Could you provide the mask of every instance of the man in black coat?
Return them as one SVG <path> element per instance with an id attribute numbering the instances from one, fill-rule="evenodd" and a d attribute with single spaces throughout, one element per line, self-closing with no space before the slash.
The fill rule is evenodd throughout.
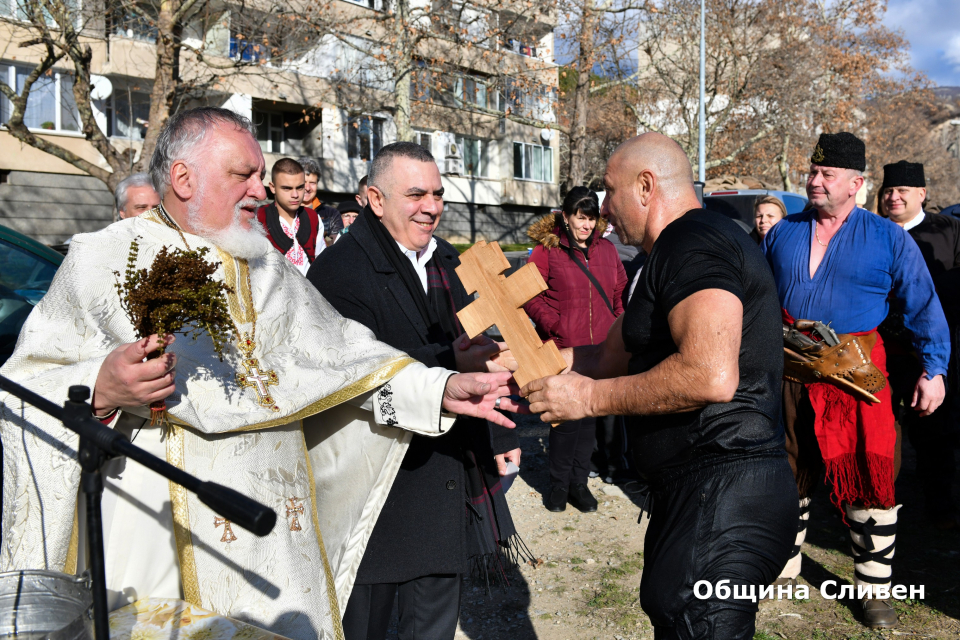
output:
<path id="1" fill-rule="evenodd" d="M 514 431 L 475 420 L 459 420 L 447 434 L 435 438 L 413 435 L 400 469 L 368 543 L 344 615 L 345 640 L 384 640 L 395 597 L 399 596 L 399 637 L 403 640 L 452 640 L 458 620 L 462 574 L 470 561 L 482 569 L 504 561 L 502 551 L 516 534 L 498 481 L 508 459 L 519 465 L 520 448 Z M 383 147 L 373 162 L 368 180 L 368 204 L 346 234 L 314 263 L 307 277 L 341 314 L 370 328 L 379 340 L 404 351 L 422 363 L 458 371 L 504 370 L 500 363 L 512 367 L 499 344 L 481 336 L 471 342 L 463 333 L 455 314 L 471 301 L 453 269 L 460 263 L 458 253 L 449 243 L 433 236 L 441 217 L 443 188 L 438 168 L 430 152 L 417 144 L 402 142 Z"/>
<path id="2" fill-rule="evenodd" d="M 950 328 L 952 345 L 948 379 L 947 397 L 937 410 L 928 416 L 913 407 L 916 381 L 922 371 L 922 366 L 913 349 L 911 333 L 904 326 L 901 312 L 893 304 L 887 319 L 879 327 L 887 347 L 889 372 L 894 407 L 901 406 L 899 420 L 917 454 L 917 470 L 922 482 L 928 516 L 937 529 L 960 529 L 960 509 L 951 496 L 956 467 L 955 450 L 960 442 L 960 429 L 957 422 L 958 381 L 956 373 L 958 369 L 957 344 L 960 333 L 960 220 L 952 216 L 924 212 L 922 206 L 926 198 L 926 186 L 923 165 L 902 160 L 885 166 L 880 193 L 882 212 L 892 221 L 905 229 L 917 244 L 933 280 Z"/>

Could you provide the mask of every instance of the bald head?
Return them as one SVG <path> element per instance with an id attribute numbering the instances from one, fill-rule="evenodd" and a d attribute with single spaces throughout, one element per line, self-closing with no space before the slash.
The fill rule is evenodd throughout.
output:
<path id="1" fill-rule="evenodd" d="M 648 132 L 632 138 L 621 144 L 609 159 L 603 181 L 606 191 L 602 213 L 613 223 L 622 242 L 636 246 L 641 245 L 649 252 L 656 238 L 665 226 L 688 211 L 700 207 L 695 193 L 691 165 L 686 155 L 678 144 L 668 137 L 658 133 Z"/>

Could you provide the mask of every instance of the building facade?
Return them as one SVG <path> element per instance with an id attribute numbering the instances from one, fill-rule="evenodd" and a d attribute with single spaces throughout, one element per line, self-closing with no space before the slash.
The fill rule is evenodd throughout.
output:
<path id="1" fill-rule="evenodd" d="M 432 151 L 443 177 L 445 208 L 438 234 L 454 242 L 474 242 L 481 239 L 523 243 L 529 222 L 559 205 L 559 136 L 549 125 L 556 122 L 557 67 L 553 59 L 554 16 L 547 13 L 524 23 L 521 37 L 498 37 L 476 46 L 476 54 L 443 57 L 430 50 L 452 45 L 441 36 L 418 49 L 423 71 L 410 86 L 412 138 Z M 180 108 L 206 104 L 226 107 L 253 119 L 268 170 L 280 157 L 314 157 L 321 168 L 319 196 L 331 205 L 352 197 L 379 148 L 397 139 L 395 83 L 380 61 L 391 53 L 373 34 L 325 36 L 291 54 L 270 58 L 269 48 L 259 45 L 245 12 L 224 6 L 192 24 L 183 40 L 206 55 L 185 61 L 183 75 L 213 78 L 182 99 Z M 0 223 L 50 244 L 62 243 L 75 233 L 100 229 L 115 219 L 113 197 L 104 184 L 64 161 L 19 142 L 2 127 L 0 131 Z M 129 149 L 131 161 L 137 159 L 148 122 L 156 52 L 156 30 L 147 22 L 127 17 L 88 24 L 94 86 L 90 101 L 99 126 L 116 148 Z M 108 165 L 83 135 L 72 89 L 71 68 L 63 67 L 33 85 L 24 122 L 36 133 L 103 167 Z M 17 18 L 12 0 L 0 2 L 0 51 L 17 55 L 0 58 L 0 81 L 20 92 L 25 78 L 39 61 L 40 52 L 16 46 L 30 35 Z M 382 10 L 379 0 L 337 0 L 350 13 L 376 17 Z M 0 96 L 0 125 L 10 120 L 11 103 Z M 449 5 L 437 6 L 435 12 L 450 17 Z M 219 75 L 217 70 L 234 62 L 231 73 Z M 484 21 L 509 20 L 492 12 Z M 463 22 L 465 30 L 477 24 L 477 19 Z M 435 8 L 422 6 L 429 17 Z"/>

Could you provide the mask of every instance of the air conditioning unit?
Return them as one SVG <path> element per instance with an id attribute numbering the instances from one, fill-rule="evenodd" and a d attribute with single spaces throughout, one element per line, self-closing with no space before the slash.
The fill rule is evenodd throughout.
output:
<path id="1" fill-rule="evenodd" d="M 438 131 L 434 135 L 443 158 L 442 170 L 445 175 L 462 175 L 464 171 L 463 159 L 456 141 L 455 133 Z"/>

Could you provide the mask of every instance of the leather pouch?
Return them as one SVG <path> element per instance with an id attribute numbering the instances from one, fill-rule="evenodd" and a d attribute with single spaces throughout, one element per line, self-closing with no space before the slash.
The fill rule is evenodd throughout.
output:
<path id="1" fill-rule="evenodd" d="M 839 344 L 831 347 L 821 342 L 807 348 L 798 348 L 794 345 L 785 347 L 784 374 L 785 379 L 806 384 L 817 382 L 832 383 L 849 392 L 854 392 L 850 385 L 867 394 L 867 399 L 878 401 L 871 396 L 885 387 L 887 382 L 885 376 L 869 357 L 878 337 L 876 331 L 859 337 L 849 334 L 838 334 Z"/>

